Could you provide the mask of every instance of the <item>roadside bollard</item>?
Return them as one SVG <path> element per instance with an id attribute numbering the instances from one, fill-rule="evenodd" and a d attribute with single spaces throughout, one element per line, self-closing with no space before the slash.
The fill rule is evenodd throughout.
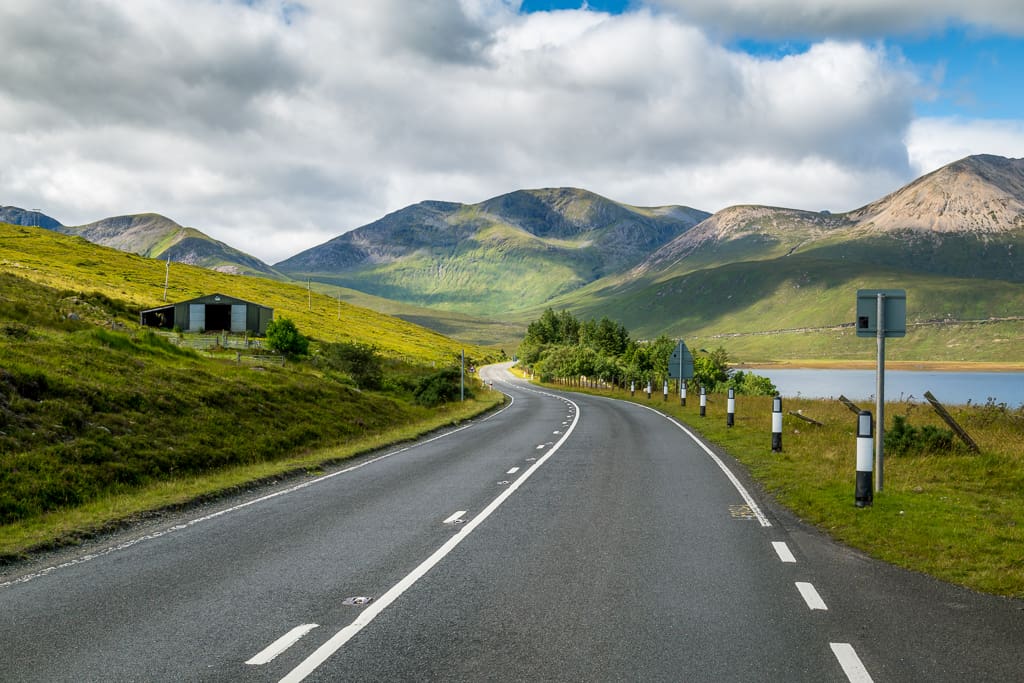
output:
<path id="1" fill-rule="evenodd" d="M 686 406 L 686 395 L 687 391 L 686 386 L 686 381 L 682 379 L 680 381 L 680 397 L 681 401 L 680 405 L 684 407 Z"/>
<path id="2" fill-rule="evenodd" d="M 668 380 L 664 380 L 663 391 L 663 401 L 667 402 L 669 390 L 668 384 Z"/>
<path id="3" fill-rule="evenodd" d="M 773 397 L 772 412 L 772 446 L 771 448 L 773 452 L 782 452 L 782 425 L 783 421 L 782 412 L 782 404 L 781 397 L 777 396 Z"/>
<path id="4" fill-rule="evenodd" d="M 733 388 L 729 388 L 727 395 L 727 418 L 726 422 L 728 428 L 734 426 L 735 402 L 735 394 Z"/>
<path id="5" fill-rule="evenodd" d="M 855 505 L 857 507 L 864 507 L 872 505 L 873 499 L 873 488 L 872 484 L 874 449 L 872 415 L 870 411 L 860 411 L 858 418 Z"/>
<path id="6" fill-rule="evenodd" d="M 699 413 L 700 417 L 705 417 L 706 413 L 706 407 L 707 401 L 706 390 L 704 386 L 700 386 L 700 404 Z"/>
<path id="7" fill-rule="evenodd" d="M 631 380 L 630 385 L 630 390 L 631 396 L 635 396 L 635 381 Z"/>
<path id="8" fill-rule="evenodd" d="M 649 379 L 646 387 L 646 391 L 647 399 L 650 400 L 652 396 L 652 383 Z"/>

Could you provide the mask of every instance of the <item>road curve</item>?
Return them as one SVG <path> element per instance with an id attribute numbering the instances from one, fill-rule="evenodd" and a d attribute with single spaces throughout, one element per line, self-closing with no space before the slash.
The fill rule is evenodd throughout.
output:
<path id="1" fill-rule="evenodd" d="M 1019 602 L 981 596 L 874 562 L 827 540 L 762 498 L 730 458 L 698 442 L 683 426 L 645 407 L 596 397 L 540 390 L 513 379 L 504 368 L 489 367 L 481 374 L 512 399 L 504 409 L 420 443 L 368 457 L 314 478 L 287 484 L 123 534 L 45 563 L 5 569 L 0 581 L 0 681 L 192 681 L 565 680 L 722 681 L 1015 680 L 1023 669 L 1024 626 Z"/>

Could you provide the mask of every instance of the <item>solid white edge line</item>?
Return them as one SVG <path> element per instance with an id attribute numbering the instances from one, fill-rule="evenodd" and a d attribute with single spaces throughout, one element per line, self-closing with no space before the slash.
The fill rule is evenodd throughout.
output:
<path id="1" fill-rule="evenodd" d="M 476 516 L 411 572 L 371 604 L 350 624 L 339 631 L 284 677 L 280 683 L 298 683 L 307 677 L 358 633 L 453 550 L 523 484 L 560 448 L 573 432 L 579 420 L 579 407 L 567 399 L 542 392 L 535 392 L 564 400 L 576 407 L 576 416 L 564 435 L 538 460 Z"/>
<path id="2" fill-rule="evenodd" d="M 850 683 L 872 683 L 872 679 L 852 646 L 848 643 L 830 643 L 830 647 L 840 664 Z"/>
<path id="3" fill-rule="evenodd" d="M 726 465 L 705 443 L 682 424 L 672 417 L 651 407 L 640 404 L 632 404 L 653 412 L 663 417 L 675 425 L 685 433 L 717 464 L 740 494 L 762 527 L 771 527 L 772 525 L 753 498 L 734 474 Z"/>
<path id="4" fill-rule="evenodd" d="M 320 483 L 341 475 L 346 474 L 386 459 L 455 434 L 497 416 L 512 406 L 515 398 L 506 393 L 510 400 L 508 404 L 491 414 L 479 419 L 474 419 L 462 426 L 430 438 L 381 455 L 361 463 L 306 481 L 294 486 L 183 523 L 130 540 L 115 546 L 110 546 L 102 550 L 75 558 L 0 584 L 0 589 L 10 586 L 27 582 L 50 574 L 58 570 L 64 569 L 93 560 L 111 553 L 125 550 L 141 542 L 152 540 L 237 511 Z"/>
<path id="5" fill-rule="evenodd" d="M 810 610 L 828 610 L 827 606 L 812 584 L 807 582 L 795 582 L 796 586 Z"/>
<path id="6" fill-rule="evenodd" d="M 294 644 L 313 629 L 319 626 L 316 624 L 303 624 L 292 629 L 287 633 L 276 640 L 255 656 L 245 662 L 245 664 L 257 666 L 267 664 Z"/>
<path id="7" fill-rule="evenodd" d="M 443 524 L 450 524 L 461 518 L 467 511 L 463 510 L 461 511 L 457 511 L 451 515 L 451 516 L 444 520 Z"/>
<path id="8" fill-rule="evenodd" d="M 772 545 L 780 560 L 785 563 L 795 563 L 796 559 L 786 543 L 781 541 L 773 541 Z"/>

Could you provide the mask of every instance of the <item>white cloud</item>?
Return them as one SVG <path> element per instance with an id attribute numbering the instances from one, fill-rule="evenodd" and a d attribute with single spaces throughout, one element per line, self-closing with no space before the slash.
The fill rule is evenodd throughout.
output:
<path id="1" fill-rule="evenodd" d="M 841 211 L 865 204 L 913 177 L 906 146 L 917 82 L 908 69 L 882 47 L 853 41 L 823 40 L 802 53 L 775 59 L 730 51 L 675 15 L 643 10 L 619 16 L 577 10 L 519 16 L 517 2 L 497 0 L 428 1 L 409 14 L 405 2 L 345 3 L 314 0 L 299 7 L 269 0 L 251 3 L 204 0 L 96 0 L 92 3 L 9 0 L 0 7 L 0 37 L 10 58 L 0 64 L 0 203 L 42 209 L 70 225 L 124 213 L 156 211 L 273 263 L 402 207 L 428 198 L 472 202 L 524 187 L 573 185 L 635 204 L 680 203 L 711 211 L 742 201 Z"/>
<path id="2" fill-rule="evenodd" d="M 686 20 L 695 22 L 719 33 L 764 38 L 818 38 L 822 37 L 871 38 L 894 33 L 916 33 L 940 29 L 952 23 L 964 24 L 1004 34 L 1024 35 L 1024 5 L 1017 0 L 975 0 L 971 2 L 959 0 L 884 0 L 647 0 L 647 4 L 677 14 Z"/>
<path id="3" fill-rule="evenodd" d="M 907 145 L 912 166 L 916 175 L 922 175 L 935 170 L 944 165 L 970 155 L 995 153 L 1007 157 L 1024 157 L 1024 121 L 1000 121 L 947 118 L 925 118 L 915 121 L 908 132 Z"/>

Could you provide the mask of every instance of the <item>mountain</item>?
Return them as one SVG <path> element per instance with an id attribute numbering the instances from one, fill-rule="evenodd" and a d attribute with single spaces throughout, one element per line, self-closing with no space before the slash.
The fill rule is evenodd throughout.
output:
<path id="1" fill-rule="evenodd" d="M 282 279 L 286 278 L 258 259 L 214 239 L 195 229 L 183 227 L 172 220 L 156 213 L 142 214 L 111 217 L 80 226 L 60 226 L 52 229 L 66 234 L 79 236 L 93 243 L 144 256 L 188 264 L 232 274 L 252 275 Z"/>
<path id="2" fill-rule="evenodd" d="M 578 188 L 520 190 L 475 204 L 427 201 L 405 208 L 274 265 L 276 269 L 296 279 L 310 279 L 408 303 L 470 313 L 494 315 L 540 303 L 594 281 L 632 268 L 652 251 L 686 231 L 711 214 L 683 206 L 644 208 L 622 204 Z"/>
<path id="3" fill-rule="evenodd" d="M 53 230 L 58 229 L 62 226 L 58 221 L 36 210 L 27 210 L 12 206 L 0 206 L 0 223 L 6 223 L 14 225 L 31 226 L 40 227 Z"/>
<path id="4" fill-rule="evenodd" d="M 656 251 L 629 273 L 627 279 L 658 280 L 712 266 L 739 261 L 759 261 L 805 254 L 820 260 L 836 260 L 888 266 L 901 270 L 970 278 L 977 277 L 1024 282 L 1024 264 L 1019 257 L 1024 249 L 1024 161 L 984 155 L 965 158 L 920 178 L 885 197 L 853 211 L 839 214 L 760 206 L 736 206 L 722 210 Z"/>
<path id="5" fill-rule="evenodd" d="M 599 280 L 515 316 L 522 324 L 538 316 L 545 306 L 569 309 L 584 318 L 608 315 L 644 338 L 667 334 L 712 344 L 725 343 L 759 358 L 865 357 L 871 352 L 847 327 L 853 319 L 856 289 L 903 288 L 908 291 L 908 323 L 929 331 L 892 345 L 912 357 L 956 359 L 1019 359 L 1010 348 L 1024 341 L 1024 172 L 1024 161 L 986 155 L 965 158 L 920 178 L 881 199 L 848 213 L 816 212 L 765 206 L 734 206 L 718 212 L 656 250 L 630 271 Z"/>

